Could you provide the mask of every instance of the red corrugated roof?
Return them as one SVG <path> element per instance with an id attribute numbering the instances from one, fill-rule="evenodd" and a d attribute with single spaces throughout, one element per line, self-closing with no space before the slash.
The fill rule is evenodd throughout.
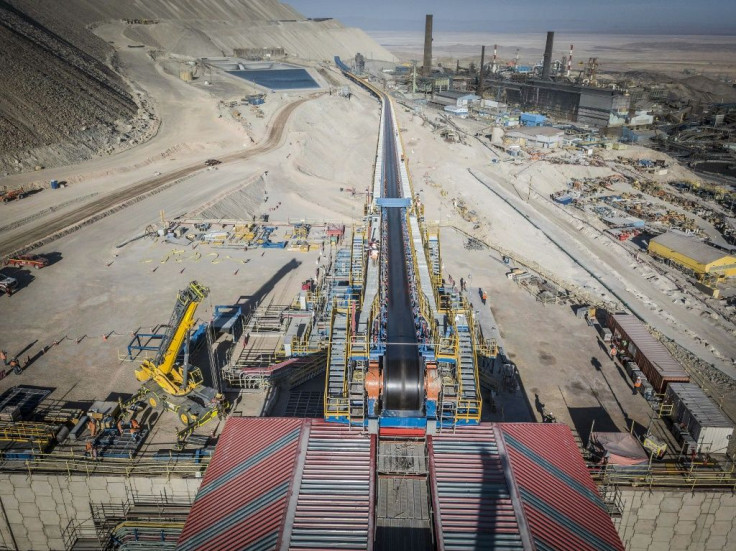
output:
<path id="1" fill-rule="evenodd" d="M 623 546 L 620 539 L 583 461 L 569 427 L 559 424 L 500 424 L 514 480 L 519 489 L 525 516 L 537 550 L 564 549 L 574 549 L 578 551 L 623 551 Z"/>
<path id="2" fill-rule="evenodd" d="M 273 418 L 230 418 L 227 423 L 176 548 L 182 551 L 213 549 L 223 550 L 274 549 L 286 542 L 291 549 L 331 548 L 338 541 L 342 548 L 359 549 L 372 548 L 375 475 L 375 438 L 341 425 L 317 420 Z M 532 545 L 539 551 L 570 549 L 577 551 L 623 551 L 623 546 L 581 458 L 569 427 L 553 424 L 483 424 L 473 427 L 457 427 L 453 433 L 444 433 L 428 438 L 428 448 L 438 549 L 521 549 Z"/>
<path id="3" fill-rule="evenodd" d="M 302 419 L 258 418 L 230 418 L 227 422 L 179 540 L 177 549 L 183 551 L 216 549 L 221 550 L 235 549 L 242 550 L 252 546 L 262 549 L 275 548 L 282 526 L 288 494 L 295 469 L 299 440 L 306 421 Z"/>
<path id="4" fill-rule="evenodd" d="M 484 424 L 473 427 L 457 427 L 453 433 L 443 433 L 429 438 L 430 475 L 433 486 L 433 499 L 435 511 L 435 528 L 440 549 L 446 550 L 497 549 L 524 549 L 523 540 L 506 473 L 497 443 L 493 425 Z"/>

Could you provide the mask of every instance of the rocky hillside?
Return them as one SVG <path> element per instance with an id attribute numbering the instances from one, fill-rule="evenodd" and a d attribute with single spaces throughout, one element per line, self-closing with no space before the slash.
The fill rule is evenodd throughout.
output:
<path id="1" fill-rule="evenodd" d="M 88 157 L 101 149 L 114 133 L 116 122 L 129 119 L 135 115 L 138 109 L 122 79 L 103 63 L 107 44 L 86 32 L 88 36 L 81 40 L 82 49 L 74 43 L 76 37 L 72 34 L 64 38 L 32 17 L 21 12 L 7 2 L 0 0 L 0 69 L 4 77 L 0 82 L 0 161 L 0 174 L 32 169 L 36 164 L 53 164 L 56 158 L 66 161 L 70 155 L 79 159 Z M 58 26 L 62 31 L 65 25 L 60 17 Z"/>
<path id="2" fill-rule="evenodd" d="M 127 147 L 148 138 L 157 123 L 144 107 L 137 105 L 129 87 L 115 71 L 115 49 L 93 33 L 99 25 L 116 25 L 132 41 L 169 54 L 189 56 L 193 58 L 232 55 L 236 48 L 284 48 L 288 56 L 309 60 L 331 60 L 335 54 L 348 59 L 360 52 L 372 59 L 394 60 L 393 56 L 361 30 L 345 27 L 336 20 L 308 20 L 289 6 L 273 0 L 45 0 L 0 0 L 0 69 L 4 76 L 0 87 L 0 175 L 78 161 L 117 149 L 122 137 Z"/>

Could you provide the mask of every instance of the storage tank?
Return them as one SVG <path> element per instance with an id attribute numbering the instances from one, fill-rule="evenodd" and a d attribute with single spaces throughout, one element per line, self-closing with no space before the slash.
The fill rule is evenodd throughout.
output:
<path id="1" fill-rule="evenodd" d="M 670 383 L 665 394 L 665 403 L 672 404 L 672 411 L 671 416 L 674 423 L 683 425 L 696 444 L 696 451 L 702 453 L 715 453 L 724 454 L 727 450 L 734 431 L 734 424 L 705 393 L 698 385 L 691 383 Z"/>

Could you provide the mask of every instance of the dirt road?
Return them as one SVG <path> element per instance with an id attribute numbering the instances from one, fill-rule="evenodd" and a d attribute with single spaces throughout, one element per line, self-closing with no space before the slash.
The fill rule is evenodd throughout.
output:
<path id="1" fill-rule="evenodd" d="M 21 235 L 0 240 L 0 256 L 5 256 L 48 240 L 57 234 L 72 226 L 132 199 L 174 182 L 199 171 L 208 169 L 201 160 L 183 168 L 142 181 L 124 189 L 109 194 L 74 210 L 48 220 L 44 220 L 35 227 L 30 228 Z M 246 151 L 231 154 L 218 159 L 223 163 L 241 161 L 274 149 L 281 141 L 287 121 L 298 106 L 307 101 L 315 98 L 322 94 L 315 94 L 291 103 L 278 112 L 268 133 L 266 139 L 255 147 Z"/>

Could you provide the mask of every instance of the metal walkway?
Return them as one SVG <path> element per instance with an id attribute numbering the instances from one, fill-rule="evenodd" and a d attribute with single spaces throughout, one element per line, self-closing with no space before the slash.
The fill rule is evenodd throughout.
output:
<path id="1" fill-rule="evenodd" d="M 433 318 L 437 313 L 437 307 L 436 303 L 426 255 L 418 222 L 416 216 L 411 215 L 409 218 L 412 242 L 413 242 L 413 249 L 416 256 L 417 267 L 419 273 L 415 275 L 419 279 L 418 283 L 422 293 L 424 293 L 431 311 L 427 313 Z"/>

